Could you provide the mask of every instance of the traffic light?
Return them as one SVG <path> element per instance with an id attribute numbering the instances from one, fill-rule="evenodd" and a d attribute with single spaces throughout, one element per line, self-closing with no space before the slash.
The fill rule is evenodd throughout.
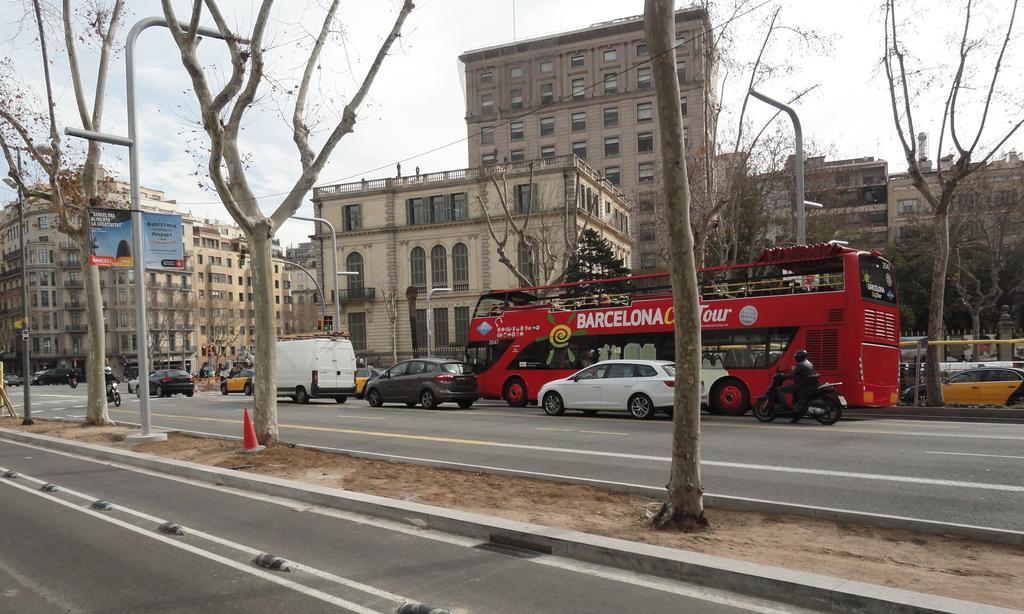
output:
<path id="1" fill-rule="evenodd" d="M 322 331 L 328 332 L 333 330 L 333 316 L 329 315 L 325 315 L 323 321 L 323 326 Z"/>
<path id="2" fill-rule="evenodd" d="M 320 331 L 324 330 L 324 323 L 322 319 L 318 319 L 317 321 L 316 330 Z"/>

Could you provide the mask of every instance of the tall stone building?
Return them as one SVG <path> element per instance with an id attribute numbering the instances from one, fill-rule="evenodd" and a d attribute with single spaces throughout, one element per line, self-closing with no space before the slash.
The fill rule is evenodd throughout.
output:
<path id="1" fill-rule="evenodd" d="M 659 131 L 649 54 L 645 40 L 642 15 L 599 24 L 578 30 L 469 51 L 460 56 L 465 69 L 468 142 L 470 166 L 576 154 L 622 190 L 631 204 L 639 249 L 632 254 L 632 268 L 642 271 L 664 267 L 663 251 L 665 224 L 659 222 L 663 187 L 660 171 Z M 693 159 L 703 159 L 702 151 L 714 143 L 706 143 L 705 96 L 715 94 L 714 67 L 707 63 L 711 38 L 701 34 L 712 29 L 706 12 L 703 8 L 676 12 L 677 44 L 676 53 L 686 148 Z"/>
<path id="2" fill-rule="evenodd" d="M 400 357 L 425 351 L 427 318 L 432 322 L 434 348 L 465 347 L 471 312 L 482 292 L 524 285 L 511 269 L 541 284 L 555 274 L 569 237 L 575 237 L 585 228 L 595 229 L 612 244 L 617 256 L 628 260 L 632 250 L 628 204 L 623 194 L 584 161 L 570 154 L 543 159 L 319 187 L 313 192 L 316 215 L 330 221 L 338 231 L 338 268 L 359 273 L 343 278 L 341 291 L 342 327 L 348 332 L 356 349 L 376 364 L 390 363 L 395 352 Z M 329 303 L 333 305 L 329 235 L 324 227 L 315 237 L 321 249 L 320 263 Z M 506 224 L 515 224 L 537 239 L 538 246 L 531 251 Z M 451 289 L 433 294 L 428 315 L 425 295 L 432 289 Z"/>
<path id="3" fill-rule="evenodd" d="M 316 330 L 316 324 L 326 313 L 323 299 L 320 294 L 322 287 L 321 275 L 322 271 L 318 264 L 319 245 L 312 242 L 305 242 L 285 249 L 285 269 L 290 273 L 291 291 L 291 301 L 290 320 L 287 325 L 291 333 L 304 333 Z"/>

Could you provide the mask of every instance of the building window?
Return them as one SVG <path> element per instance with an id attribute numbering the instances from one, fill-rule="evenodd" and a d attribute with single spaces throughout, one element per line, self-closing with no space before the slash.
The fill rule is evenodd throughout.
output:
<path id="1" fill-rule="evenodd" d="M 536 269 L 535 252 L 526 242 L 520 242 L 517 247 L 517 269 L 519 273 L 528 278 L 532 279 L 536 277 L 535 273 Z"/>
<path id="2" fill-rule="evenodd" d="M 450 345 L 448 312 L 448 308 L 433 308 L 433 343 L 434 347 L 444 347 Z"/>
<path id="3" fill-rule="evenodd" d="M 582 159 L 586 159 L 587 155 L 587 148 L 586 141 L 572 142 L 572 153 Z"/>
<path id="4" fill-rule="evenodd" d="M 652 75 L 650 67 L 639 67 L 636 74 L 637 80 L 637 89 L 649 89 L 652 85 Z"/>
<path id="5" fill-rule="evenodd" d="M 410 261 L 411 281 L 412 285 L 421 290 L 426 290 L 426 252 L 420 247 L 414 247 L 410 253 Z"/>
<path id="6" fill-rule="evenodd" d="M 571 115 L 571 129 L 573 132 L 586 130 L 586 112 L 573 112 Z"/>
<path id="7" fill-rule="evenodd" d="M 677 60 L 677 73 L 679 83 L 686 81 L 686 59 Z"/>
<path id="8" fill-rule="evenodd" d="M 481 128 L 480 135 L 480 141 L 481 145 L 488 145 L 494 143 L 494 126 L 486 126 Z"/>
<path id="9" fill-rule="evenodd" d="M 547 136 L 554 135 L 555 131 L 555 118 L 553 117 L 540 118 L 540 136 Z"/>
<path id="10" fill-rule="evenodd" d="M 531 211 L 532 207 L 532 201 L 531 188 L 529 184 L 523 184 L 519 185 L 516 185 L 514 189 L 515 196 L 516 212 L 519 213 L 527 213 Z"/>
<path id="11" fill-rule="evenodd" d="M 556 151 L 554 145 L 549 145 L 540 147 L 540 158 L 552 158 L 556 156 Z"/>
<path id="12" fill-rule="evenodd" d="M 604 86 L 604 95 L 613 94 L 617 92 L 617 73 L 606 73 L 603 80 Z"/>
<path id="13" fill-rule="evenodd" d="M 606 62 L 614 62 L 617 58 L 617 53 L 615 49 L 609 49 L 603 51 L 603 60 Z"/>
<path id="14" fill-rule="evenodd" d="M 412 198 L 407 200 L 407 225 L 419 225 L 429 223 L 429 213 L 426 202 L 424 198 Z"/>
<path id="15" fill-rule="evenodd" d="M 450 195 L 451 216 L 450 217 L 451 221 L 463 221 L 468 219 L 468 205 L 466 193 L 455 193 Z"/>
<path id="16" fill-rule="evenodd" d="M 618 166 L 613 166 L 611 167 L 606 167 L 605 172 L 605 177 L 614 185 L 620 185 L 620 170 Z"/>
<path id="17" fill-rule="evenodd" d="M 481 114 L 489 114 L 493 112 L 493 94 L 488 93 L 481 95 Z"/>
<path id="18" fill-rule="evenodd" d="M 512 150 L 510 153 L 510 160 L 513 162 L 519 162 L 525 160 L 525 152 L 521 148 L 517 150 Z"/>
<path id="19" fill-rule="evenodd" d="M 687 148 L 689 147 L 688 131 L 688 127 L 687 126 L 683 126 L 683 135 L 684 147 Z"/>
<path id="20" fill-rule="evenodd" d="M 553 83 L 545 83 L 540 85 L 541 93 L 541 104 L 549 104 L 554 102 Z"/>
<path id="21" fill-rule="evenodd" d="M 431 284 L 433 288 L 442 288 L 447 287 L 448 282 L 447 261 L 447 252 L 444 246 L 440 245 L 435 245 L 431 251 Z"/>
<path id="22" fill-rule="evenodd" d="M 646 43 L 636 43 L 636 57 L 644 57 L 648 56 L 648 48 Z"/>
<path id="23" fill-rule="evenodd" d="M 469 259 L 468 248 L 465 244 L 460 242 L 455 244 L 452 248 L 452 261 L 453 283 L 452 289 L 456 292 L 464 292 L 469 290 Z"/>
<path id="24" fill-rule="evenodd" d="M 653 253 L 645 253 L 641 255 L 641 269 L 649 270 L 655 268 L 657 265 L 657 255 Z"/>
<path id="25" fill-rule="evenodd" d="M 428 198 L 432 223 L 446 223 L 449 219 L 449 211 L 445 195 L 435 195 Z"/>
<path id="26" fill-rule="evenodd" d="M 518 110 L 523 108 L 523 93 L 521 88 L 515 88 L 511 90 L 511 108 L 514 110 Z"/>
<path id="27" fill-rule="evenodd" d="M 640 163 L 638 167 L 638 179 L 641 183 L 654 181 L 654 168 L 652 162 L 647 162 L 643 163 Z"/>
<path id="28" fill-rule="evenodd" d="M 509 135 L 511 141 L 516 141 L 523 140 L 524 136 L 524 130 L 522 121 L 518 121 L 509 123 Z"/>
<path id="29" fill-rule="evenodd" d="M 357 231 L 361 229 L 361 204 L 352 204 L 350 205 L 345 205 L 343 209 L 343 229 L 346 231 Z M 228 265 L 230 268 L 230 259 Z"/>
<path id="30" fill-rule="evenodd" d="M 454 313 L 455 337 L 457 346 L 462 347 L 468 344 L 468 333 L 470 322 L 470 307 L 454 307 Z"/>
<path id="31" fill-rule="evenodd" d="M 572 99 L 580 99 L 584 98 L 585 92 L 584 78 L 575 78 L 571 80 Z"/>
<path id="32" fill-rule="evenodd" d="M 688 113 L 688 100 L 686 96 L 682 96 L 680 99 L 681 114 L 685 117 Z"/>
<path id="33" fill-rule="evenodd" d="M 540 72 L 545 74 L 553 72 L 553 63 L 550 61 L 544 61 L 540 63 L 539 68 Z"/>
<path id="34" fill-rule="evenodd" d="M 489 70 L 485 70 L 480 73 L 480 84 L 489 84 L 493 82 L 493 71 Z"/>
<path id="35" fill-rule="evenodd" d="M 615 157 L 619 155 L 619 137 L 615 136 L 616 137 L 606 137 L 604 140 L 604 153 L 605 157 Z"/>
<path id="36" fill-rule="evenodd" d="M 641 227 L 639 234 L 639 238 L 641 242 L 647 243 L 652 242 L 656 240 L 656 232 L 653 226 L 648 225 Z"/>
<path id="37" fill-rule="evenodd" d="M 637 134 L 637 152 L 653 152 L 654 150 L 653 132 L 645 132 Z"/>
<path id="38" fill-rule="evenodd" d="M 365 313 L 361 312 L 356 313 L 352 312 L 347 314 L 348 324 L 348 333 L 354 350 L 359 351 L 364 351 L 367 349 L 366 342 L 366 326 Z"/>
<path id="39" fill-rule="evenodd" d="M 898 208 L 899 212 L 908 214 L 917 213 L 919 209 L 919 201 L 916 199 L 902 199 L 898 201 Z"/>
<path id="40" fill-rule="evenodd" d="M 496 163 L 497 159 L 496 153 L 487 153 L 481 155 L 481 163 L 484 165 L 492 164 Z"/>
<path id="41" fill-rule="evenodd" d="M 37 217 L 38 228 L 41 230 L 48 229 L 49 227 L 49 217 L 45 215 Z M 40 240 L 44 240 L 46 239 L 40 236 Z"/>
<path id="42" fill-rule="evenodd" d="M 578 54 L 570 57 L 570 68 L 576 68 L 583 67 L 585 62 L 583 54 Z"/>
<path id="43" fill-rule="evenodd" d="M 639 123 L 651 121 L 653 120 L 653 111 L 651 102 L 644 102 L 642 103 L 638 103 L 636 109 L 636 121 Z"/>
<path id="44" fill-rule="evenodd" d="M 603 109 L 603 122 L 604 128 L 608 128 L 617 127 L 619 124 L 619 113 L 617 107 L 607 107 Z"/>
<path id="45" fill-rule="evenodd" d="M 415 311 L 416 321 L 415 334 L 416 338 L 415 347 L 425 348 L 426 344 L 427 328 L 427 310 L 422 308 Z"/>
<path id="46" fill-rule="evenodd" d="M 509 76 L 513 79 L 517 79 L 522 78 L 523 74 L 523 70 L 522 66 L 511 66 L 509 72 Z"/>

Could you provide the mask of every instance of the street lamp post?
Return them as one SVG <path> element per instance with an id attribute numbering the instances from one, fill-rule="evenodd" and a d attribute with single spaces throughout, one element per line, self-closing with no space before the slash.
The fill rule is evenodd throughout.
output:
<path id="1" fill-rule="evenodd" d="M 24 195 L 21 185 L 22 178 L 21 155 L 21 148 L 16 148 L 18 183 L 8 179 L 4 180 L 7 185 L 17 188 L 19 217 L 19 244 L 21 255 L 21 276 L 23 311 L 22 341 L 23 345 L 23 380 L 22 384 L 23 392 L 23 425 L 30 425 L 34 424 L 31 413 L 31 395 L 30 391 L 32 374 L 30 364 L 30 350 L 29 303 L 27 277 L 27 262 L 25 238 L 25 205 Z"/>
<path id="2" fill-rule="evenodd" d="M 439 293 L 452 292 L 451 287 L 430 288 L 427 293 L 426 310 L 427 352 L 427 356 L 429 359 L 432 355 L 432 322 L 431 297 L 435 292 Z"/>
<path id="3" fill-rule="evenodd" d="M 142 212 L 140 206 L 140 189 L 135 87 L 135 46 L 138 38 L 145 29 L 156 26 L 167 27 L 168 21 L 161 17 L 150 17 L 139 20 L 130 30 L 126 42 L 126 77 L 128 138 L 90 131 L 66 128 L 65 133 L 76 137 L 129 147 L 130 190 L 133 240 L 135 321 L 137 343 L 136 347 L 140 405 L 140 433 L 127 436 L 132 441 L 157 441 L 166 439 L 166 433 L 151 433 L 151 424 L 149 394 L 145 292 L 145 268 L 142 237 Z M 197 32 L 203 36 L 224 40 L 219 30 L 200 26 Z M 191 24 L 179 22 L 178 26 L 187 30 Z M 239 37 L 239 42 L 250 42 Z"/>
<path id="4" fill-rule="evenodd" d="M 321 300 L 320 307 L 321 317 L 325 316 L 326 304 L 323 289 L 312 273 L 304 267 L 296 262 L 282 259 L 278 259 L 278 261 L 287 265 L 294 266 L 304 272 L 311 280 L 314 284 L 319 294 Z"/>
<path id="5" fill-rule="evenodd" d="M 794 109 L 787 105 L 758 92 L 751 88 L 749 94 L 762 101 L 787 113 L 793 124 L 795 136 L 795 192 L 794 199 L 796 210 L 796 244 L 801 245 L 806 243 L 804 185 L 804 160 L 801 123 Z"/>
<path id="6" fill-rule="evenodd" d="M 326 219 L 318 217 L 291 216 L 291 219 L 324 223 L 329 229 L 332 241 L 332 260 L 333 270 L 335 274 L 333 277 L 334 299 L 334 310 L 335 330 L 340 330 L 340 294 L 338 278 L 339 272 L 337 260 L 337 247 L 336 232 L 334 226 Z"/>

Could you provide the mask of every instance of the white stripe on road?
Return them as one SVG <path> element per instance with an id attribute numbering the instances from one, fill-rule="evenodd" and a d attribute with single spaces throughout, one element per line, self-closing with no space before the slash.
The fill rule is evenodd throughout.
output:
<path id="1" fill-rule="evenodd" d="M 360 614 L 384 614 L 377 611 L 273 574 L 214 553 L 142 528 L 122 520 L 66 501 L 38 490 L 21 485 L 9 480 L 1 480 L 0 484 L 16 488 L 32 495 L 46 499 L 64 507 L 93 517 L 147 538 L 152 539 L 239 571 L 288 588 L 305 595 Z M 119 505 L 117 509 L 123 509 Z"/>
<path id="2" fill-rule="evenodd" d="M 1019 459 L 1024 459 L 1024 456 L 1004 455 L 998 455 L 975 453 L 945 452 L 941 451 L 926 451 L 927 454 L 959 456 L 985 457 L 990 458 Z"/>

